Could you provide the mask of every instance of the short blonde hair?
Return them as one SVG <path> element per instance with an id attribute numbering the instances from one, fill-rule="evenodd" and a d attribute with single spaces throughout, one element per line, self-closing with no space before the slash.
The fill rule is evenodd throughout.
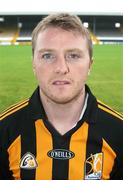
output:
<path id="1" fill-rule="evenodd" d="M 91 37 L 89 32 L 83 25 L 79 17 L 75 15 L 73 15 L 66 13 L 56 13 L 58 14 L 53 14 L 49 15 L 39 22 L 35 28 L 32 33 L 32 51 L 34 55 L 34 53 L 35 47 L 38 35 L 40 32 L 45 30 L 50 27 L 59 28 L 63 29 L 67 31 L 71 31 L 76 32 L 82 34 L 82 36 L 86 38 L 87 42 L 88 48 L 90 59 L 92 58 L 93 48 L 92 47 L 92 42 Z"/>

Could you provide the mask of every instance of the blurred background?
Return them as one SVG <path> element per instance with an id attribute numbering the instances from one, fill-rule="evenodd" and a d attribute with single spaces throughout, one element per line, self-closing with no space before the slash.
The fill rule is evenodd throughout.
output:
<path id="1" fill-rule="evenodd" d="M 99 99 L 110 106 L 114 109 L 122 113 L 123 113 L 123 4 L 122 0 L 113 1 L 109 0 L 98 1 L 96 0 L 91 1 L 87 0 L 84 2 L 81 0 L 69 0 L 65 1 L 65 0 L 60 1 L 56 0 L 49 1 L 49 0 L 42 1 L 36 0 L 32 2 L 28 0 L 14 1 L 16 0 L 4 0 L 0 6 L 0 112 L 1 112 L 8 107 L 18 102 L 29 97 L 36 87 L 37 83 L 33 74 L 31 64 L 32 59 L 31 46 L 31 35 L 32 31 L 39 21 L 43 18 L 49 14 L 59 12 L 69 12 L 78 15 L 81 19 L 85 27 L 89 29 L 92 39 L 94 47 L 94 63 L 91 74 L 87 82 L 98 99 Z"/>

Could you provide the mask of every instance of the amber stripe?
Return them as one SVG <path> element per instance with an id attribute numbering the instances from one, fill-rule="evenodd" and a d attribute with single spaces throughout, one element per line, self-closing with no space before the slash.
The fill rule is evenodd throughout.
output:
<path id="1" fill-rule="evenodd" d="M 22 105 L 27 102 L 28 102 L 28 100 L 24 100 L 26 101 L 23 101 L 19 103 L 13 105 L 7 109 L 1 114 L 0 113 L 0 117 L 4 116 L 6 114 L 16 108 Z"/>
<path id="2" fill-rule="evenodd" d="M 106 112 L 107 112 L 120 119 L 123 120 L 123 118 L 111 110 L 103 106 L 98 104 L 98 107 Z"/>
<path id="3" fill-rule="evenodd" d="M 123 115 L 120 113 L 111 108 L 105 104 L 98 100 L 98 103 L 102 106 L 110 110 L 118 115 L 122 118 L 123 118 Z"/>
<path id="4" fill-rule="evenodd" d="M 38 166 L 36 170 L 36 180 L 51 180 L 52 178 L 52 159 L 47 155 L 48 151 L 53 149 L 52 141 L 52 137 L 50 133 L 46 128 L 44 125 L 42 120 L 37 120 L 35 124 L 36 128 L 36 133 L 37 155 L 36 160 L 37 158 Z"/>
<path id="5" fill-rule="evenodd" d="M 84 179 L 84 164 L 86 157 L 86 146 L 88 134 L 88 125 L 85 121 L 84 123 L 80 128 L 80 129 L 73 134 L 71 138 L 70 146 L 70 150 L 75 153 L 75 157 L 74 158 L 69 160 L 69 180 L 80 180 Z M 76 172 L 75 170 L 76 168 Z"/>
<path id="6" fill-rule="evenodd" d="M 9 111 L 7 112 L 9 113 L 5 113 L 5 114 L 0 116 L 0 120 L 1 120 L 10 115 L 18 110 L 19 110 L 24 107 L 28 105 L 29 102 L 27 102 L 19 106 L 17 106 L 17 107 L 12 109 Z"/>
<path id="7" fill-rule="evenodd" d="M 116 158 L 116 154 L 112 149 L 103 138 L 103 142 L 102 151 L 104 155 L 103 170 L 103 179 L 105 180 L 110 179 L 110 175 L 112 168 L 114 164 L 114 159 Z"/>
<path id="8" fill-rule="evenodd" d="M 9 159 L 9 167 L 10 169 L 13 173 L 13 177 L 15 180 L 19 180 L 21 179 L 20 176 L 20 169 L 19 165 L 21 157 L 21 136 L 18 136 L 15 140 L 10 146 L 8 149 Z"/>

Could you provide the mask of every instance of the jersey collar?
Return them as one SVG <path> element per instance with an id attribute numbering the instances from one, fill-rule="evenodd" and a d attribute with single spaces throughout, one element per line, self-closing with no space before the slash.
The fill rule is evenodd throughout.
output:
<path id="1" fill-rule="evenodd" d="M 80 119 L 83 121 L 86 121 L 88 123 L 95 123 L 97 119 L 97 109 L 98 111 L 97 105 L 97 101 L 95 97 L 91 92 L 88 86 L 86 84 L 85 86 L 86 94 L 88 94 L 88 96 L 86 108 L 84 111 L 83 115 Z M 29 111 L 30 117 L 31 115 L 34 120 L 39 119 L 43 119 L 43 120 L 47 119 L 46 114 L 43 107 L 42 103 L 40 99 L 39 91 L 39 87 L 37 87 L 37 88 L 34 92 L 29 101 Z"/>

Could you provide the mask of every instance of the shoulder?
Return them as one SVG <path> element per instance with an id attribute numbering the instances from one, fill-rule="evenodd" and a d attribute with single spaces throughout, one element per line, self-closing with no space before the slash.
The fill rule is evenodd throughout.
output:
<path id="1" fill-rule="evenodd" d="M 97 117 L 97 123 L 99 127 L 100 132 L 102 132 L 108 136 L 113 137 L 117 137 L 117 139 L 122 139 L 123 141 L 123 115 L 120 113 L 114 110 L 105 104 L 100 101 L 97 101 L 98 110 Z"/>
<path id="2" fill-rule="evenodd" d="M 119 123 L 123 124 L 123 114 L 120 113 L 110 107 L 99 100 L 94 96 L 88 86 L 86 84 L 86 91 L 89 95 L 88 102 L 88 107 L 89 111 L 88 109 L 89 112 L 87 113 L 91 114 L 92 118 L 96 120 L 94 121 L 98 120 L 96 121 L 99 122 L 102 124 L 115 123 L 115 122 L 119 124 Z"/>
<path id="3" fill-rule="evenodd" d="M 9 124 L 9 122 L 14 123 L 14 122 L 17 118 L 18 120 L 21 114 L 22 115 L 26 109 L 29 103 L 29 102 L 28 98 L 27 100 L 22 101 L 10 107 L 2 113 L 0 115 L 0 125 L 3 124 Z"/>
<path id="4" fill-rule="evenodd" d="M 22 125 L 24 125 L 25 119 L 24 117 L 26 112 L 27 112 L 28 106 L 29 101 L 28 100 L 24 100 L 26 101 L 23 101 L 17 104 L 12 106 L 3 112 L 0 116 L 0 146 L 6 147 L 10 147 L 9 146 L 14 140 L 15 139 L 20 135 Z"/>
<path id="5" fill-rule="evenodd" d="M 19 136 L 21 131 L 21 128 L 22 124 L 21 126 L 22 121 L 25 121 L 24 117 L 23 119 L 25 112 L 28 110 L 26 110 L 28 106 L 28 100 L 24 100 L 26 101 L 23 101 L 12 106 L 3 112 L 0 116 L 0 147 L 7 149 L 8 149 L 8 148 L 15 139 Z"/>
<path id="6" fill-rule="evenodd" d="M 97 100 L 97 104 L 100 114 L 104 117 L 108 117 L 110 119 L 115 119 L 123 122 L 123 114 L 122 114 L 117 111 L 113 109 L 109 106 L 99 100 Z"/>
<path id="7" fill-rule="evenodd" d="M 102 135 L 103 142 L 107 142 L 112 149 L 116 152 L 120 154 L 123 153 L 123 143 L 121 143 L 123 140 L 123 115 L 120 113 L 112 109 L 112 108 L 98 100 L 97 101 L 97 106 L 98 111 L 97 116 L 97 129 L 98 133 Z"/>

